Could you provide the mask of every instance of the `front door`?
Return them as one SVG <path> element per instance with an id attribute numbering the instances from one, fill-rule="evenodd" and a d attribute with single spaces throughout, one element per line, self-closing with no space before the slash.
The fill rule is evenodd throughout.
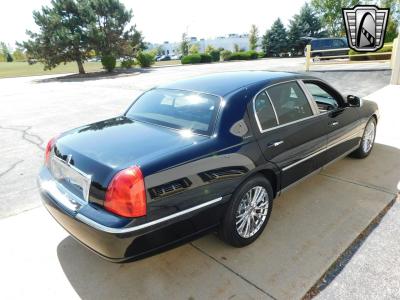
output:
<path id="1" fill-rule="evenodd" d="M 363 130 L 358 117 L 357 114 L 356 108 L 347 106 L 342 96 L 336 91 L 321 81 L 315 80 L 304 80 L 304 83 L 308 91 L 312 96 L 318 107 L 323 118 L 323 120 L 325 131 L 328 137 L 328 142 L 326 154 L 324 158 L 324 164 L 328 163 L 333 160 L 349 152 L 358 146 L 362 135 Z"/>
<path id="2" fill-rule="evenodd" d="M 306 96 L 297 80 L 277 84 L 270 87 L 258 94 L 254 100 L 253 107 L 260 135 L 258 139 L 259 145 L 264 155 L 265 159 L 274 163 L 281 169 L 281 189 L 286 187 L 312 172 L 320 167 L 322 162 L 322 157 L 326 148 L 327 140 L 322 127 L 321 117 L 318 113 L 315 108 Z"/>

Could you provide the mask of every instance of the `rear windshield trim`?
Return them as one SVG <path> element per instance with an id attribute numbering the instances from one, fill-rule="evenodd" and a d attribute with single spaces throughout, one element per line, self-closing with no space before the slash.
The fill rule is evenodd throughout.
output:
<path id="1" fill-rule="evenodd" d="M 222 96 L 215 94 L 194 90 L 186 89 L 154 87 L 154 88 L 150 89 L 139 94 L 137 97 L 128 108 L 123 115 L 124 116 L 130 119 L 141 122 L 157 126 L 168 128 L 174 130 L 184 130 L 184 128 L 177 126 L 170 126 L 174 125 L 166 122 L 162 122 L 158 120 L 143 118 L 145 117 L 139 118 L 128 115 L 129 112 L 136 102 L 146 93 L 155 90 L 179 91 L 196 93 L 200 94 L 213 96 L 219 98 L 216 104 L 217 108 L 209 125 L 208 131 L 196 130 L 192 130 L 192 133 L 197 135 L 206 136 L 208 137 L 213 135 L 215 132 L 217 121 L 220 115 L 221 110 L 224 99 Z"/>

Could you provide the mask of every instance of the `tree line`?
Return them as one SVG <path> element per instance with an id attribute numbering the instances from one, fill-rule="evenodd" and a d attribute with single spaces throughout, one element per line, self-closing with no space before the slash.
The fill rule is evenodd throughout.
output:
<path id="1" fill-rule="evenodd" d="M 45 69 L 51 69 L 62 63 L 76 61 L 80 73 L 84 73 L 84 62 L 93 57 L 100 57 L 105 69 L 112 70 L 115 66 L 117 57 L 122 59 L 129 66 L 135 57 L 144 66 L 150 66 L 152 59 L 148 53 L 143 52 L 145 45 L 143 35 L 132 23 L 133 14 L 118 0 L 52 0 L 50 6 L 44 6 L 38 11 L 33 11 L 33 18 L 39 28 L 38 32 L 27 31 L 29 40 L 17 43 L 18 47 L 13 54 L 3 42 L 0 46 L 0 60 L 5 61 L 22 60 L 26 58 L 31 63 L 39 62 L 43 63 Z M 265 56 L 278 56 L 282 54 L 302 55 L 308 38 L 345 36 L 344 24 L 341 11 L 343 7 L 352 7 L 357 4 L 359 0 L 312 0 L 300 9 L 299 13 L 293 16 L 287 29 L 279 18 L 274 21 L 271 27 L 262 35 L 260 44 L 258 27 L 252 25 L 249 34 L 249 47 L 252 52 L 261 46 Z M 400 22 L 400 0 L 365 0 L 363 4 L 376 4 L 381 7 L 390 7 L 390 12 L 385 41 L 390 42 L 398 35 L 397 29 Z M 183 34 L 180 46 L 180 51 L 183 55 L 199 52 L 195 45 L 191 45 L 186 34 Z M 221 52 L 224 49 L 207 49 L 210 54 L 217 51 Z M 235 44 L 235 52 L 240 52 L 239 46 Z"/>
<path id="2" fill-rule="evenodd" d="M 342 12 L 342 8 L 348 7 L 351 8 L 360 2 L 357 0 L 311 0 L 311 4 L 305 3 L 298 14 L 294 15 L 290 21 L 287 30 L 279 17 L 273 24 L 270 29 L 268 29 L 262 37 L 261 47 L 267 56 L 276 56 L 289 53 L 292 55 L 302 55 L 306 44 L 309 38 L 333 37 L 344 37 L 346 36 Z M 400 0 L 381 0 L 379 1 L 365 1 L 365 4 L 375 4 L 381 7 L 390 8 L 390 13 L 385 38 L 385 42 L 391 42 L 397 37 L 398 33 L 397 29 L 400 23 Z M 257 31 L 253 24 L 250 31 L 249 38 L 249 44 L 251 49 L 256 49 Z"/>

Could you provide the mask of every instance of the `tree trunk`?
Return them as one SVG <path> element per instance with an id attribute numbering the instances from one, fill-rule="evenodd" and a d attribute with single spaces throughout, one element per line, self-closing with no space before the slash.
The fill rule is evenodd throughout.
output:
<path id="1" fill-rule="evenodd" d="M 79 59 L 76 61 L 78 66 L 79 74 L 85 74 L 85 72 L 82 61 Z"/>

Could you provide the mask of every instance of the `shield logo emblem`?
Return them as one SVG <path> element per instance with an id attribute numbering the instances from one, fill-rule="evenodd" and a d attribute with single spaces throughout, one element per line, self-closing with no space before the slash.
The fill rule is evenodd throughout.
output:
<path id="1" fill-rule="evenodd" d="M 379 50 L 383 45 L 387 25 L 387 21 L 389 13 L 389 9 L 381 9 L 374 5 L 357 5 L 351 9 L 342 9 L 343 17 L 346 29 L 348 43 L 350 48 L 357 51 L 366 52 L 371 52 Z"/>

